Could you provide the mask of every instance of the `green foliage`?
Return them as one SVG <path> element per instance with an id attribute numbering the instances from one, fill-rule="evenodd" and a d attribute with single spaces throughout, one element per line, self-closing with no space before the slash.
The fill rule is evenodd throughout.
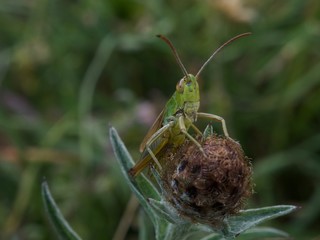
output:
<path id="1" fill-rule="evenodd" d="M 56 233 L 59 237 L 59 239 L 64 239 L 79 240 L 80 238 L 73 230 L 64 218 L 52 197 L 48 187 L 48 184 L 44 181 L 42 184 L 42 196 L 46 212 L 46 214 L 48 217 Z"/>
<path id="2" fill-rule="evenodd" d="M 225 118 L 232 137 L 241 143 L 246 153 L 253 158 L 255 192 L 250 207 L 269 206 L 278 203 L 302 206 L 297 213 L 272 221 L 272 225 L 288 232 L 297 239 L 312 239 L 318 235 L 320 205 L 319 164 L 319 123 L 320 93 L 318 72 L 319 66 L 319 3 L 315 1 L 229 1 L 235 3 L 223 6 L 217 1 L 109 1 L 99 0 L 61 1 L 23 0 L 19 1 L 3 0 L 0 5 L 0 211 L 1 239 L 54 239 L 43 215 L 39 185 L 44 175 L 50 183 L 51 190 L 64 215 L 76 231 L 85 239 L 111 239 L 125 209 L 129 196 L 127 184 L 117 167 L 109 142 L 105 137 L 106 126 L 109 122 L 118 129 L 134 158 L 138 158 L 138 147 L 147 129 L 174 90 L 176 82 L 181 78 L 181 73 L 168 47 L 154 36 L 160 33 L 170 38 L 177 48 L 188 71 L 195 73 L 205 60 L 221 43 L 240 33 L 251 31 L 253 35 L 232 44 L 219 53 L 201 75 L 201 111 L 217 114 Z M 135 237 L 137 228 L 133 224 L 129 226 L 128 236 Z M 214 124 L 215 131 L 219 132 L 221 127 Z"/>

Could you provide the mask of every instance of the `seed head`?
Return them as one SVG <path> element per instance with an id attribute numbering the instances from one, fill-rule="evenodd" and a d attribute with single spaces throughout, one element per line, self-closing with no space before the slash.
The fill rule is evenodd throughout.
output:
<path id="1" fill-rule="evenodd" d="M 168 202 L 178 211 L 180 215 L 192 221 L 211 225 L 216 227 L 222 224 L 222 220 L 227 216 L 235 214 L 243 207 L 245 201 L 252 193 L 251 174 L 252 176 L 251 166 L 249 160 L 245 156 L 240 144 L 229 138 L 222 137 L 215 135 L 211 135 L 201 142 L 206 157 L 193 142 L 187 141 L 182 145 L 176 149 L 172 148 L 171 151 L 166 151 L 161 160 L 163 163 L 163 171 L 161 171 L 161 178 L 164 192 Z"/>

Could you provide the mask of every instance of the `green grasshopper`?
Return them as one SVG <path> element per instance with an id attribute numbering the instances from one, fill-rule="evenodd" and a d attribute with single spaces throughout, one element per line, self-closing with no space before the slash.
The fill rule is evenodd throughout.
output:
<path id="1" fill-rule="evenodd" d="M 245 33 L 236 36 L 226 42 L 217 49 L 202 66 L 196 75 L 189 74 L 182 63 L 176 50 L 172 43 L 165 37 L 161 35 L 156 35 L 169 45 L 184 75 L 184 76 L 176 85 L 176 91 L 166 104 L 164 109 L 159 115 L 144 138 L 140 146 L 141 157 L 134 167 L 129 170 L 130 175 L 134 177 L 142 171 L 145 167 L 149 165 L 152 160 L 156 163 L 160 171 L 162 168 L 156 156 L 167 146 L 170 145 L 177 147 L 182 144 L 185 140 L 186 137 L 195 144 L 202 152 L 205 156 L 203 149 L 198 141 L 187 132 L 190 127 L 194 129 L 196 133 L 202 135 L 201 131 L 194 125 L 198 118 L 205 118 L 221 122 L 224 135 L 229 138 L 229 136 L 225 121 L 222 117 L 213 114 L 197 112 L 200 106 L 200 101 L 199 86 L 197 81 L 198 77 L 204 68 L 221 49 L 228 44 L 237 39 L 252 34 L 250 33 Z"/>

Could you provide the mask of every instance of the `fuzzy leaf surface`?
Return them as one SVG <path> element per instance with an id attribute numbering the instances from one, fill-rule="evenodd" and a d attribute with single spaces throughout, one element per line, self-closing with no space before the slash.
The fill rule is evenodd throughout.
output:
<path id="1" fill-rule="evenodd" d="M 291 205 L 277 205 L 279 206 L 274 206 L 252 209 L 251 209 L 240 211 L 239 215 L 229 217 L 229 218 L 225 220 L 228 225 L 228 229 L 226 229 L 227 231 L 225 235 L 233 237 L 247 230 L 252 227 L 256 226 L 264 221 L 288 214 L 296 209 L 296 207 Z"/>
<path id="2" fill-rule="evenodd" d="M 42 197 L 45 208 L 46 214 L 50 221 L 50 222 L 58 236 L 60 240 L 79 240 L 81 239 L 78 235 L 71 227 L 65 219 L 60 211 L 53 198 L 50 192 L 48 185 L 46 181 L 45 180 L 42 184 Z"/>

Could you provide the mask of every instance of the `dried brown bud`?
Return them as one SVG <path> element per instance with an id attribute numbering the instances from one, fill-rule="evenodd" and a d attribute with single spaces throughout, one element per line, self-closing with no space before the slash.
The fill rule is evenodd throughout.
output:
<path id="1" fill-rule="evenodd" d="M 182 145 L 176 149 L 172 149 L 164 154 L 161 160 L 163 164 L 163 171 L 161 171 L 161 178 L 167 201 L 171 203 L 178 211 L 182 216 L 192 221 L 211 225 L 217 227 L 222 221 L 224 217 L 237 213 L 243 206 L 244 202 L 252 193 L 251 174 L 252 176 L 251 166 L 249 160 L 245 156 L 240 144 L 231 139 L 214 135 L 209 137 L 201 143 L 206 155 L 206 157 L 193 142 L 187 141 Z"/>

